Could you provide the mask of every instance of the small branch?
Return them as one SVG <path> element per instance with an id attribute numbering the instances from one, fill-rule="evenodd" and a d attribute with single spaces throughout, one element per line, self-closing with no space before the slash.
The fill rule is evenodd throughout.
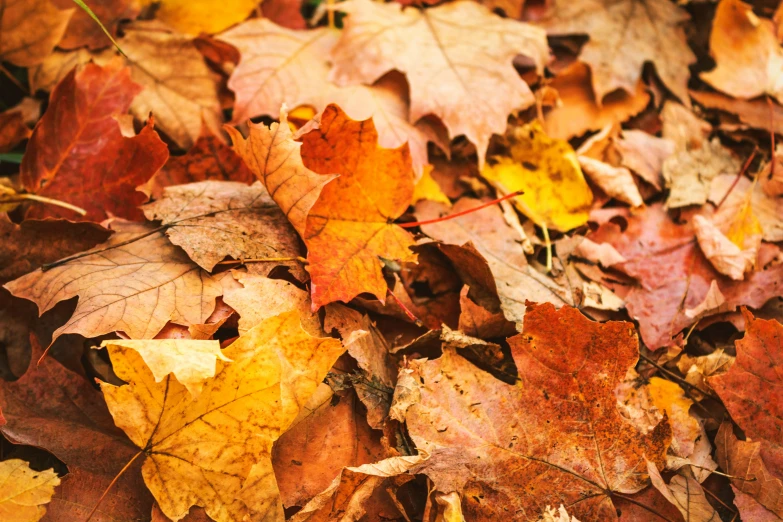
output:
<path id="1" fill-rule="evenodd" d="M 401 228 L 410 228 L 437 223 L 453 219 L 482 210 L 485 208 L 492 206 L 501 202 L 523 194 L 523 191 L 520 190 L 470 209 L 438 218 L 429 220 L 404 223 L 398 224 Z"/>
<path id="2" fill-rule="evenodd" d="M 29 94 L 27 89 L 14 77 L 12 73 L 5 68 L 1 63 L 0 66 L 0 72 L 4 75 L 17 87 L 25 94 Z"/>
<path id="3" fill-rule="evenodd" d="M 275 262 L 298 262 L 304 264 L 309 264 L 309 261 L 307 259 L 300 256 L 294 257 L 256 258 L 233 260 L 227 260 L 219 262 L 215 265 L 241 264 L 252 263 Z"/>
<path id="4" fill-rule="evenodd" d="M 753 151 L 743 165 L 740 171 L 730 187 L 726 193 L 721 199 L 716 206 L 716 210 L 721 206 L 735 188 L 739 181 L 747 171 L 751 163 L 755 157 L 758 151 L 758 147 L 755 145 Z M 774 144 L 774 138 L 773 141 Z M 773 158 L 774 161 L 774 155 Z"/>
<path id="5" fill-rule="evenodd" d="M 404 312 L 418 327 L 423 325 L 422 321 L 417 318 L 401 301 L 390 289 L 387 289 L 387 292 Z"/>

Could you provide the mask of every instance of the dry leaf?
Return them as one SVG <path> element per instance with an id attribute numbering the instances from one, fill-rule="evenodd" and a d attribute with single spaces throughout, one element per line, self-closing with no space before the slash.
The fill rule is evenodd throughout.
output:
<path id="1" fill-rule="evenodd" d="M 594 183 L 600 187 L 607 195 L 618 200 L 628 204 L 633 207 L 642 206 L 644 202 L 631 173 L 626 167 L 616 167 L 587 156 L 579 155 L 579 163 L 582 169 Z"/>
<path id="2" fill-rule="evenodd" d="M 70 20 L 64 35 L 57 44 L 60 49 L 74 49 L 85 47 L 92 50 L 104 48 L 110 46 L 111 42 L 99 24 L 83 9 L 77 7 Z M 89 0 L 88 5 L 95 15 L 102 23 L 113 37 L 117 38 L 120 23 L 125 19 L 134 19 L 138 16 L 141 6 L 139 0 Z M 75 7 L 73 0 L 53 0 L 54 5 L 63 10 Z"/>
<path id="3" fill-rule="evenodd" d="M 783 106 L 772 104 L 772 116 L 770 116 L 770 104 L 763 99 L 751 100 L 737 99 L 713 92 L 692 91 L 688 91 L 694 100 L 705 107 L 729 112 L 737 115 L 741 122 L 752 127 L 769 131 L 774 130 L 778 134 L 783 134 Z"/>
<path id="4" fill-rule="evenodd" d="M 689 109 L 682 105 L 672 101 L 667 101 L 661 111 L 662 129 L 663 138 L 674 142 L 675 146 L 675 151 L 698 149 L 702 147 L 712 130 L 711 125 L 702 119 L 698 117 Z"/>
<path id="5" fill-rule="evenodd" d="M 165 235 L 152 226 L 116 221 L 111 225 L 115 233 L 107 242 L 95 249 L 93 254 L 70 261 L 45 271 L 37 270 L 5 285 L 13 294 L 34 301 L 42 314 L 53 307 L 59 302 L 79 296 L 75 311 L 67 323 L 56 330 L 53 339 L 67 333 L 79 333 L 86 337 L 95 337 L 120 330 L 133 339 L 153 338 L 169 321 L 185 325 L 206 323 L 215 306 L 215 299 L 223 293 L 219 278 L 211 276 L 190 261 L 185 253 L 169 243 Z M 124 245 L 120 243 L 139 238 Z"/>
<path id="6" fill-rule="evenodd" d="M 156 18 L 180 32 L 192 35 L 203 33 L 212 34 L 220 32 L 247 18 L 259 4 L 259 0 L 226 0 L 218 6 L 210 0 L 160 0 L 156 13 Z"/>
<path id="7" fill-rule="evenodd" d="M 752 270 L 755 265 L 761 240 L 761 234 L 757 234 L 758 242 L 751 247 L 747 248 L 740 247 L 723 234 L 719 228 L 705 217 L 698 215 L 693 220 L 695 233 L 701 250 L 717 271 L 735 280 L 743 280 L 746 272 Z"/>
<path id="8" fill-rule="evenodd" d="M 56 486 L 60 484 L 60 480 L 54 470 L 36 471 L 30 468 L 27 462 L 17 459 L 11 459 L 0 462 L 0 516 L 4 522 L 36 522 L 42 518 L 47 510 L 44 506 L 50 502 Z"/>
<path id="9" fill-rule="evenodd" d="M 706 203 L 713 179 L 722 175 L 731 175 L 735 177 L 741 166 L 739 161 L 731 151 L 721 145 L 719 140 L 714 139 L 709 142 L 704 142 L 700 148 L 679 152 L 665 160 L 663 167 L 663 175 L 670 192 L 666 205 L 670 208 L 678 208 L 690 205 L 702 205 Z"/>
<path id="10" fill-rule="evenodd" d="M 754 14 L 752 6 L 739 0 L 721 0 L 716 11 L 710 36 L 710 51 L 717 67 L 711 71 L 701 73 L 700 77 L 715 88 L 737 98 L 748 99 L 767 94 L 776 98 L 779 102 L 783 103 L 783 49 L 777 39 L 774 27 L 770 20 L 758 17 Z"/>
<path id="11" fill-rule="evenodd" d="M 654 187 L 660 191 L 663 187 L 663 166 L 666 159 L 674 153 L 674 142 L 665 138 L 659 138 L 638 130 L 624 130 L 620 139 L 613 142 L 621 158 L 621 163 Z"/>
<path id="12" fill-rule="evenodd" d="M 685 519 L 690 522 L 719 522 L 721 518 L 707 499 L 703 489 L 688 468 L 672 478 L 670 482 L 666 484 L 655 465 L 648 461 L 648 470 L 653 486 L 678 509 Z"/>
<path id="13" fill-rule="evenodd" d="M 666 87 L 684 103 L 688 103 L 687 84 L 689 77 L 688 66 L 695 62 L 696 58 L 687 44 L 682 24 L 690 18 L 685 11 L 666 0 L 648 0 L 642 5 L 633 0 L 576 0 L 565 2 L 556 2 L 551 17 L 542 23 L 550 35 L 587 34 L 590 41 L 581 49 L 580 60 L 588 64 L 592 72 L 593 91 L 599 104 L 608 93 L 620 88 L 632 95 L 636 90 L 645 62 L 652 62 Z"/>
<path id="14" fill-rule="evenodd" d="M 645 455 L 662 465 L 671 432 L 666 421 L 645 437 L 619 416 L 613 391 L 638 358 L 638 345 L 632 324 L 619 322 L 601 324 L 591 322 L 573 308 L 565 307 L 557 312 L 551 304 L 528 304 L 523 333 L 509 340 L 521 381 L 512 387 L 479 370 L 448 348 L 438 360 L 413 362 L 414 376 L 420 382 L 421 402 L 411 405 L 406 414 L 408 429 L 416 445 L 433 456 L 413 471 L 427 474 L 440 492 L 462 491 L 463 509 L 468 520 L 495 520 L 506 512 L 539 513 L 540 505 L 568 503 L 571 514 L 583 522 L 616 520 L 617 513 L 609 497 L 611 492 L 634 493 L 646 487 Z"/>
<path id="15" fill-rule="evenodd" d="M 540 124 L 536 122 L 519 127 L 512 127 L 505 137 L 509 150 L 508 155 L 492 157 L 494 164 L 485 166 L 480 174 L 505 194 L 521 190 L 523 194 L 513 199 L 513 204 L 536 224 L 565 232 L 587 223 L 589 209 L 593 199 L 592 193 L 584 178 L 575 152 L 566 141 L 553 139 L 547 136 Z"/>
<path id="16" fill-rule="evenodd" d="M 218 364 L 214 379 L 207 382 L 197 399 L 193 399 L 184 387 L 169 376 L 162 383 L 155 382 L 152 374 L 136 351 L 109 348 L 115 372 L 127 385 L 118 387 L 103 382 L 101 387 L 116 424 L 124 430 L 145 455 L 142 475 L 165 515 L 176 520 L 184 516 L 192 505 L 202 505 L 209 516 L 218 522 L 237 522 L 250 517 L 260 520 L 283 520 L 282 506 L 271 466 L 271 444 L 289 427 L 343 349 L 339 341 L 312 337 L 300 328 L 298 313 L 292 312 L 270 318 L 256 326 L 224 350 L 223 354 L 234 362 Z"/>
<path id="17" fill-rule="evenodd" d="M 737 217 L 750 210 L 761 226 L 763 240 L 772 242 L 783 241 L 783 207 L 778 198 L 771 197 L 765 193 L 762 186 L 744 177 L 740 178 L 732 190 L 730 190 L 736 179 L 736 175 L 727 175 L 715 177 L 712 182 L 709 194 L 709 201 L 716 203 L 720 201 L 728 194 L 713 218 L 717 225 L 728 228 L 728 224 L 736 221 Z M 750 207 L 747 209 L 747 201 L 750 196 Z"/>
<path id="18" fill-rule="evenodd" d="M 395 150 L 379 148 L 373 120 L 352 121 L 336 106 L 330 104 L 302 137 L 302 158 L 306 167 L 320 174 L 339 173 L 339 177 L 326 185 L 308 214 L 304 240 L 307 245 L 313 310 L 333 301 L 348 302 L 362 292 L 373 294 L 383 303 L 388 287 L 382 276 L 380 258 L 415 262 L 416 256 L 407 248 L 414 243 L 411 234 L 393 223 L 409 206 L 413 193 L 413 176 L 407 144 Z"/>
<path id="19" fill-rule="evenodd" d="M 0 9 L 0 32 L 3 36 L 0 42 L 0 61 L 9 62 L 21 67 L 31 67 L 40 63 L 52 52 L 55 46 L 63 36 L 70 19 L 76 9 L 59 10 L 48 0 L 4 0 Z"/>
<path id="20" fill-rule="evenodd" d="M 340 40 L 333 50 L 332 59 L 334 66 L 331 77 L 338 85 L 363 83 L 370 84 L 391 70 L 396 69 L 406 74 L 411 93 L 410 120 L 414 122 L 432 112 L 442 120 L 452 137 L 463 134 L 476 146 L 479 164 L 483 164 L 486 148 L 492 134 L 505 132 L 508 113 L 532 105 L 534 99 L 529 89 L 513 68 L 512 61 L 517 54 L 524 54 L 532 58 L 539 72 L 547 60 L 548 52 L 544 32 L 529 25 L 498 17 L 479 4 L 462 0 L 421 11 L 416 9 L 402 10 L 398 3 L 382 4 L 364 0 L 353 0 L 341 4 L 340 10 L 349 14 Z"/>

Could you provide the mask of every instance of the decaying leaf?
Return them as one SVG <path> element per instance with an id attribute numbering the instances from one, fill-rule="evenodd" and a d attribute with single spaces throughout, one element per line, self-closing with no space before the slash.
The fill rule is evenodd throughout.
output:
<path id="1" fill-rule="evenodd" d="M 432 112 L 442 120 L 452 137 L 463 134 L 475 144 L 481 165 L 491 135 L 505 132 L 508 113 L 532 105 L 534 99 L 527 85 L 515 72 L 511 62 L 516 55 L 522 53 L 532 58 L 539 72 L 547 60 L 548 54 L 544 31 L 529 25 L 498 17 L 479 4 L 463 0 L 424 10 L 410 9 L 401 10 L 399 4 L 382 4 L 364 0 L 353 0 L 341 4 L 340 9 L 349 15 L 340 40 L 332 51 L 333 69 L 331 79 L 339 85 L 362 83 L 371 84 L 393 68 L 405 73 L 411 90 L 410 120 L 414 122 Z"/>
<path id="2" fill-rule="evenodd" d="M 53 469 L 42 471 L 36 471 L 30 468 L 27 462 L 17 459 L 11 459 L 0 462 L 0 516 L 6 522 L 36 522 L 42 518 L 46 511 L 45 504 L 49 503 L 56 487 L 61 481 Z"/>
<path id="3" fill-rule="evenodd" d="M 757 220 L 762 230 L 762 236 L 765 241 L 783 241 L 783 207 L 778 198 L 771 197 L 765 193 L 762 186 L 744 177 L 740 178 L 733 190 L 729 191 L 737 176 L 723 175 L 714 179 L 709 192 L 709 200 L 716 204 L 727 196 L 712 219 L 727 229 L 744 212 L 750 211 Z M 749 196 L 751 205 L 746 204 Z"/>
<path id="4" fill-rule="evenodd" d="M 0 34 L 4 35 L 0 41 L 0 61 L 9 62 L 22 67 L 29 67 L 39 64 L 50 54 L 65 32 L 70 19 L 76 8 L 59 10 L 48 0 L 4 0 L 0 12 Z"/>
<path id="5" fill-rule="evenodd" d="M 614 390 L 638 358 L 638 343 L 631 323 L 593 323 L 572 308 L 564 307 L 557 312 L 551 304 L 528 304 L 523 332 L 509 341 L 521 381 L 513 387 L 476 368 L 448 348 L 438 360 L 413 362 L 414 376 L 420 383 L 421 401 L 412 405 L 406 413 L 407 427 L 417 447 L 431 453 L 431 458 L 413 470 L 430 476 L 439 492 L 461 491 L 464 514 L 471 520 L 493 520 L 509 512 L 520 513 L 530 519 L 539 515 L 540 505 L 569 504 L 569 513 L 583 522 L 616 520 L 617 514 L 609 498 L 610 492 L 635 493 L 646 486 L 646 457 L 662 465 L 671 432 L 667 421 L 662 422 L 648 435 L 642 435 L 618 415 Z"/>
<path id="6" fill-rule="evenodd" d="M 41 314 L 53 307 L 59 302 L 79 295 L 79 300 L 72 317 L 54 333 L 54 338 L 67 333 L 79 333 L 89 338 L 120 330 L 133 339 L 153 338 L 169 320 L 182 325 L 205 324 L 215 307 L 215 299 L 223 293 L 219 278 L 209 275 L 188 259 L 187 255 L 169 242 L 164 233 L 151 226 L 116 221 L 111 224 L 115 234 L 105 243 L 93 250 L 92 254 L 62 264 L 46 271 L 39 269 L 5 285 L 14 295 L 35 301 Z M 120 244 L 136 238 L 127 244 Z"/>
<path id="7" fill-rule="evenodd" d="M 305 167 L 322 174 L 337 172 L 340 176 L 326 185 L 308 214 L 304 239 L 308 249 L 309 270 L 312 281 L 311 291 L 314 310 L 334 300 L 347 302 L 362 292 L 371 293 L 384 302 L 388 284 L 382 278 L 380 258 L 413 262 L 416 257 L 408 248 L 414 241 L 409 233 L 391 222 L 407 209 L 413 194 L 413 176 L 407 144 L 395 149 L 385 149 L 378 146 L 373 120 L 352 121 L 335 105 L 326 108 L 315 126 L 302 136 L 302 156 Z"/>
<path id="8" fill-rule="evenodd" d="M 214 379 L 207 381 L 198 398 L 192 398 L 187 390 L 171 376 L 158 383 L 137 352 L 109 347 L 115 373 L 129 385 L 119 387 L 103 382 L 101 387 L 115 422 L 141 450 L 145 458 L 142 471 L 145 481 L 165 514 L 174 520 L 183 517 L 192 505 L 202 505 L 209 516 L 218 522 L 240 521 L 248 517 L 271 520 L 282 519 L 282 506 L 271 466 L 271 444 L 289 427 L 343 349 L 338 340 L 312 337 L 301 329 L 298 313 L 292 312 L 270 318 L 251 329 L 222 353 L 233 362 L 218 362 Z"/>
<path id="9" fill-rule="evenodd" d="M 751 270 L 755 265 L 761 240 L 761 229 L 755 237 L 759 240 L 747 248 L 742 248 L 746 245 L 738 246 L 727 237 L 710 221 L 702 216 L 696 215 L 693 222 L 696 235 L 701 250 L 717 271 L 735 280 L 744 280 L 745 273 Z"/>
<path id="10" fill-rule="evenodd" d="M 665 138 L 659 138 L 638 130 L 627 130 L 622 132 L 621 138 L 614 143 L 621 157 L 621 163 L 659 190 L 663 188 L 663 166 L 665 161 L 674 151 L 674 142 Z"/>
<path id="11" fill-rule="evenodd" d="M 632 95 L 636 90 L 645 62 L 652 62 L 659 76 L 668 89 L 684 103 L 688 103 L 687 85 L 689 74 L 688 66 L 697 60 L 687 44 L 682 24 L 690 18 L 684 10 L 665 0 L 648 0 L 641 4 L 634 0 L 577 0 L 557 3 L 550 17 L 542 23 L 550 35 L 587 34 L 590 41 L 581 49 L 580 60 L 588 64 L 592 72 L 593 89 L 599 105 L 604 96 L 617 89 L 622 89 Z"/>
<path id="12" fill-rule="evenodd" d="M 506 136 L 508 155 L 492 157 L 493 162 L 482 170 L 481 175 L 506 194 L 520 190 L 524 193 L 513 200 L 515 206 L 536 224 L 562 231 L 567 231 L 586 223 L 592 198 L 592 193 L 583 176 L 576 154 L 566 141 L 553 139 L 548 137 L 539 123 L 533 123 L 520 127 L 513 127 Z"/>
<path id="13" fill-rule="evenodd" d="M 717 522 L 721 520 L 719 515 L 709 502 L 699 482 L 694 478 L 692 473 L 687 468 L 679 474 L 673 477 L 667 485 L 653 463 L 648 462 L 648 470 L 653 486 L 668 500 L 676 507 L 687 521 L 696 522 Z"/>
<path id="14" fill-rule="evenodd" d="M 719 140 L 715 139 L 709 142 L 705 141 L 700 148 L 680 152 L 668 158 L 663 165 L 663 175 L 670 192 L 667 202 L 668 208 L 677 208 L 692 205 L 703 205 L 707 200 L 713 179 L 722 175 L 731 175 L 735 177 L 741 166 L 739 161 L 731 151 L 722 146 Z"/>

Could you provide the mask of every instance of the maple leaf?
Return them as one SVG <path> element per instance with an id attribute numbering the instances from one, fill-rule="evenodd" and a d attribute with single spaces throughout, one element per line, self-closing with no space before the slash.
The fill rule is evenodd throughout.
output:
<path id="1" fill-rule="evenodd" d="M 294 141 L 292 132 L 288 125 L 287 114 L 283 109 L 280 114 L 280 121 L 269 126 L 249 124 L 249 137 L 245 140 L 236 128 L 225 127 L 232 139 L 235 152 L 242 158 L 253 173 L 264 185 L 273 199 L 282 210 L 300 236 L 304 236 L 307 216 L 325 184 L 334 178 L 334 175 L 321 175 L 309 169 L 303 164 L 301 154 L 301 143 Z"/>
<path id="2" fill-rule="evenodd" d="M 581 135 L 590 130 L 598 130 L 614 123 L 622 123 L 643 110 L 648 105 L 650 97 L 640 79 L 635 90 L 631 93 L 623 92 L 612 92 L 603 99 L 597 101 L 593 93 L 590 81 L 590 73 L 588 67 L 580 62 L 575 62 L 558 73 L 549 86 L 557 91 L 560 103 L 545 113 L 544 126 L 548 135 L 554 138 L 567 139 Z"/>
<path id="3" fill-rule="evenodd" d="M 13 443 L 45 448 L 68 465 L 68 472 L 48 508 L 51 520 L 83 520 L 92 509 L 103 492 L 136 452 L 134 446 L 115 425 L 100 393 L 82 376 L 68 369 L 50 356 L 35 364 L 43 352 L 34 334 L 31 338 L 32 352 L 30 367 L 22 377 L 14 382 L 0 381 L 0 403 L 5 423 L 0 428 L 4 437 Z M 96 519 L 105 522 L 116 520 L 127 522 L 139 520 L 148 515 L 152 500 L 142 481 L 137 465 L 121 476 L 96 515 Z"/>
<path id="4" fill-rule="evenodd" d="M 751 6 L 739 0 L 721 0 L 716 11 L 710 36 L 710 52 L 716 63 L 716 69 L 699 74 L 702 79 L 717 89 L 737 98 L 750 99 L 766 93 L 774 97 L 783 104 L 783 49 L 777 39 L 774 26 L 770 20 L 756 17 Z"/>
<path id="5" fill-rule="evenodd" d="M 77 9 L 71 18 L 64 35 L 57 45 L 63 49 L 74 49 L 85 47 L 92 50 L 108 47 L 111 43 L 99 24 L 83 9 Z M 113 37 L 117 37 L 120 23 L 124 20 L 131 20 L 136 18 L 140 12 L 140 5 L 138 0 L 89 0 L 88 5 L 93 12 Z M 73 0 L 53 0 L 54 5 L 63 10 L 74 6 Z"/>
<path id="6" fill-rule="evenodd" d="M 549 18 L 540 23 L 551 35 L 587 34 L 590 40 L 582 49 L 579 56 L 581 61 L 591 66 L 593 90 L 599 104 L 608 93 L 621 88 L 631 95 L 636 91 L 645 62 L 652 62 L 659 76 L 667 88 L 684 103 L 689 103 L 687 84 L 689 77 L 689 66 L 697 59 L 687 44 L 682 24 L 690 18 L 685 11 L 665 0 L 578 0 L 556 2 Z"/>
<path id="7" fill-rule="evenodd" d="M 296 258 L 302 253 L 299 241 L 294 230 L 259 181 L 251 187 L 239 182 L 219 181 L 204 181 L 185 185 L 165 188 L 162 198 L 143 207 L 143 211 L 149 220 L 159 220 L 166 229 L 166 235 L 172 243 L 183 248 L 194 262 L 208 271 L 212 271 L 216 265 L 226 257 L 237 259 L 272 258 Z M 299 279 L 304 279 L 304 271 L 296 265 L 292 271 Z M 267 273 L 274 267 L 275 263 L 262 263 L 263 270 Z"/>
<path id="8" fill-rule="evenodd" d="M 258 2 L 254 0 L 229 0 L 217 8 L 211 0 L 161 0 L 155 17 L 178 31 L 186 34 L 195 35 L 202 33 L 212 34 L 220 32 L 247 18 L 257 6 Z"/>
<path id="9" fill-rule="evenodd" d="M 772 197 L 765 192 L 763 186 L 744 177 L 739 179 L 733 189 L 729 190 L 737 176 L 726 174 L 713 179 L 709 193 L 709 200 L 716 204 L 725 198 L 713 217 L 714 222 L 728 231 L 730 225 L 749 212 L 754 216 L 761 228 L 762 238 L 766 241 L 774 242 L 783 240 L 783 207 L 779 202 L 779 198 Z M 740 223 L 744 220 L 740 219 Z"/>
<path id="10" fill-rule="evenodd" d="M 569 306 L 556 311 L 553 305 L 528 303 L 522 333 L 508 340 L 521 381 L 512 387 L 473 366 L 448 347 L 438 360 L 412 362 L 415 381 L 419 382 L 421 401 L 410 406 L 406 414 L 407 427 L 417 447 L 433 456 L 412 471 L 430 476 L 439 492 L 460 492 L 464 511 L 471 520 L 490 520 L 511 512 L 530 518 L 537 516 L 541 505 L 566 504 L 570 513 L 581 521 L 616 520 L 617 514 L 609 495 L 635 493 L 646 486 L 646 458 L 662 465 L 671 434 L 668 422 L 662 422 L 648 435 L 642 435 L 618 415 L 614 390 L 638 359 L 638 344 L 632 324 L 622 322 L 594 323 Z"/>
<path id="11" fill-rule="evenodd" d="M 588 211 L 593 199 L 592 193 L 583 176 L 576 154 L 567 141 L 549 138 L 539 123 L 535 122 L 519 127 L 512 127 L 506 135 L 508 154 L 493 156 L 491 163 L 483 169 L 481 175 L 505 193 L 520 191 L 525 192 L 513 200 L 513 204 L 536 224 L 562 231 L 567 231 L 585 224 L 588 218 Z"/>
<path id="12" fill-rule="evenodd" d="M 380 4 L 365 0 L 352 0 L 341 4 L 341 10 L 349 14 L 340 40 L 332 51 L 333 68 L 331 78 L 339 85 L 363 83 L 370 84 L 391 70 L 396 69 L 406 74 L 411 93 L 410 120 L 415 122 L 428 114 L 434 114 L 442 120 L 452 137 L 463 134 L 476 145 L 479 163 L 483 164 L 486 149 L 491 135 L 504 133 L 508 114 L 531 105 L 534 99 L 528 87 L 515 71 L 511 62 L 520 53 L 531 57 L 540 71 L 549 56 L 544 32 L 527 24 L 500 18 L 481 5 L 467 1 L 449 3 L 426 10 L 404 9 L 394 3 Z"/>
<path id="13" fill-rule="evenodd" d="M 493 291 L 495 288 L 504 314 L 509 321 L 517 323 L 522 321 L 525 311 L 525 301 L 535 299 L 541 302 L 551 302 L 559 306 L 573 303 L 569 290 L 560 286 L 545 275 L 538 272 L 528 264 L 523 247 L 515 240 L 512 230 L 506 223 L 500 211 L 496 208 L 486 208 L 478 214 L 459 217 L 438 223 L 421 226 L 423 232 L 433 238 L 447 243 L 461 246 L 469 244 L 485 259 L 491 274 L 490 279 Z M 421 202 L 416 207 L 416 217 L 421 220 L 427 220 L 454 213 L 478 206 L 479 202 L 468 198 L 462 198 L 450 209 L 431 202 Z M 469 270 L 475 275 L 477 270 Z"/>
<path id="14" fill-rule="evenodd" d="M 228 86 L 237 94 L 233 120 L 239 124 L 251 117 L 267 114 L 276 115 L 284 104 L 289 107 L 309 106 L 320 112 L 330 103 L 338 104 L 352 119 L 361 120 L 373 117 L 379 136 L 379 145 L 388 148 L 396 148 L 408 140 L 415 170 L 418 174 L 427 163 L 427 141 L 434 141 L 444 149 L 448 147 L 437 133 L 424 124 L 414 125 L 408 121 L 409 108 L 406 82 L 400 75 L 388 75 L 371 87 L 360 85 L 348 87 L 338 87 L 329 81 L 329 56 L 338 39 L 338 33 L 325 28 L 308 31 L 293 31 L 276 25 L 268 20 L 254 18 L 222 34 L 220 38 L 238 48 L 241 53 L 240 62 L 231 75 Z"/>
<path id="15" fill-rule="evenodd" d="M 149 182 L 149 190 L 152 197 L 159 200 L 163 193 L 165 187 L 200 181 L 212 180 L 233 181 L 251 184 L 256 178 L 239 156 L 219 138 L 211 133 L 205 128 L 194 144 L 184 156 L 171 156 L 167 162 Z"/>
<path id="16" fill-rule="evenodd" d="M 90 63 L 78 71 L 73 71 L 62 80 L 52 93 L 50 105 L 33 132 L 20 167 L 21 179 L 26 189 L 39 195 L 63 200 L 88 210 L 85 217 L 74 216 L 74 212 L 50 205 L 30 207 L 27 218 L 56 217 L 62 216 L 74 219 L 99 221 L 111 215 L 139 220 L 143 216 L 136 207 L 147 199 L 143 193 L 136 191 L 136 187 L 147 181 L 168 159 L 168 150 L 149 122 L 138 136 L 127 138 L 123 136 L 115 117 L 125 112 L 140 88 L 130 80 L 129 70 L 115 60 L 102 67 Z"/>
<path id="17" fill-rule="evenodd" d="M 282 519 L 282 508 L 271 465 L 272 444 L 291 424 L 343 349 L 339 341 L 327 338 L 314 338 L 301 329 L 298 313 L 293 312 L 273 317 L 257 325 L 222 352 L 233 363 L 218 362 L 214 379 L 207 381 L 200 395 L 194 400 L 183 386 L 170 376 L 158 384 L 136 351 L 109 349 L 115 373 L 129 385 L 119 387 L 106 383 L 101 384 L 105 399 L 117 425 L 124 430 L 145 456 L 141 473 L 163 512 L 175 520 L 184 516 L 192 505 L 202 505 L 209 516 L 219 522 L 237 521 L 247 519 Z"/>
<path id="18" fill-rule="evenodd" d="M 42 471 L 36 471 L 30 468 L 28 463 L 19 459 L 10 459 L 0 462 L 0 516 L 4 521 L 13 522 L 36 522 L 42 518 L 47 510 L 43 505 L 49 503 L 56 487 L 61 481 L 53 469 Z"/>
<path id="19" fill-rule="evenodd" d="M 685 520 L 692 522 L 712 522 L 720 520 L 720 516 L 709 502 L 700 484 L 694 477 L 689 467 L 672 478 L 668 484 L 663 479 L 654 463 L 648 462 L 648 470 L 653 486 L 679 510 Z"/>
<path id="20" fill-rule="evenodd" d="M 59 10 L 48 0 L 3 0 L 0 4 L 0 34 L 4 35 L 0 43 L 0 61 L 6 61 L 22 67 L 30 67 L 40 63 L 50 54 L 65 32 L 70 19 L 75 9 Z"/>
<path id="21" fill-rule="evenodd" d="M 307 245 L 313 310 L 333 301 L 347 302 L 362 292 L 371 293 L 384 303 L 387 287 L 381 272 L 381 258 L 415 262 L 416 256 L 407 248 L 414 243 L 409 233 L 391 222 L 407 209 L 413 194 L 413 176 L 407 144 L 395 149 L 380 148 L 372 119 L 359 122 L 351 120 L 336 106 L 330 104 L 302 136 L 302 160 L 307 168 L 319 173 L 340 173 L 339 177 L 326 185 L 307 216 L 304 240 Z"/>
<path id="22" fill-rule="evenodd" d="M 178 34 L 164 32 L 152 25 L 137 23 L 124 30 L 125 35 L 119 42 L 130 66 L 133 80 L 143 86 L 144 90 L 132 101 L 131 110 L 138 119 L 143 120 L 153 113 L 161 128 L 177 145 L 184 149 L 188 148 L 199 138 L 203 124 L 213 132 L 218 132 L 223 121 L 220 103 L 218 99 L 217 81 L 191 39 Z"/>
<path id="23" fill-rule="evenodd" d="M 134 339 L 153 338 L 169 320 L 182 325 L 205 324 L 215 307 L 215 299 L 223 293 L 219 277 L 210 275 L 191 262 L 186 254 L 170 243 L 163 232 L 153 226 L 116 221 L 111 224 L 115 233 L 107 242 L 92 250 L 90 254 L 61 264 L 46 271 L 37 270 L 5 285 L 11 293 L 35 302 L 42 314 L 61 301 L 79 296 L 76 308 L 68 322 L 55 331 L 54 338 L 66 333 L 79 333 L 89 338 L 121 330 Z"/>

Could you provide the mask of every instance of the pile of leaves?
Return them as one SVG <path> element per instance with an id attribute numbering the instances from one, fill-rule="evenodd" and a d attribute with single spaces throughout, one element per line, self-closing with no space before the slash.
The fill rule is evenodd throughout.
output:
<path id="1" fill-rule="evenodd" d="M 783 149 L 783 3 L 697 0 L 425 0 L 421 2 L 260 0 L 1 0 L 0 6 L 0 454 L 0 521 L 443 521 L 770 521 L 783 519 Z"/>

